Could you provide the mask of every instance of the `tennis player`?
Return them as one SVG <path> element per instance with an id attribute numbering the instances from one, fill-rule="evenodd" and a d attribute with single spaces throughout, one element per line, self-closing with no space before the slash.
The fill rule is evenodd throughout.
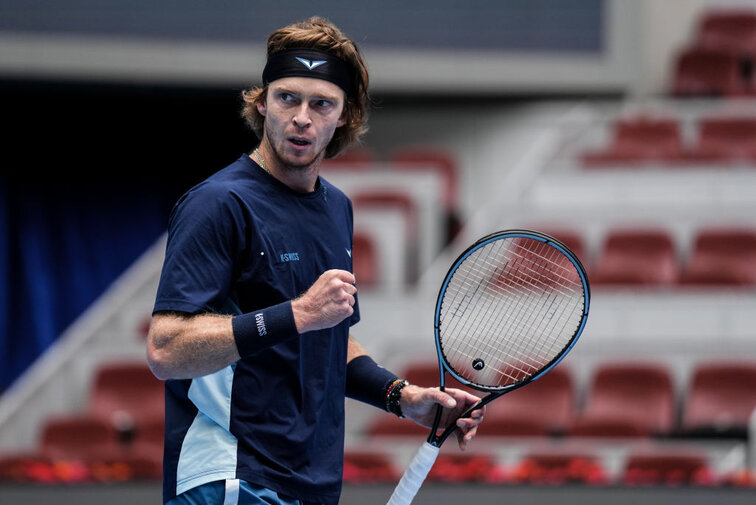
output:
<path id="1" fill-rule="evenodd" d="M 319 176 L 320 163 L 356 143 L 365 131 L 368 108 L 368 70 L 355 43 L 322 17 L 278 29 L 269 36 L 262 87 L 244 91 L 243 115 L 262 142 L 258 147 L 187 192 L 176 204 L 170 217 L 168 242 L 148 339 L 148 360 L 156 376 L 166 381 L 166 421 L 164 463 L 164 502 L 171 504 L 337 504 L 340 496 L 343 465 L 345 395 L 429 427 L 437 404 L 444 406 L 449 423 L 478 400 L 465 391 L 412 386 L 373 361 L 350 335 L 350 327 L 359 321 L 358 282 L 352 272 L 352 206 L 346 195 Z M 459 443 L 462 450 L 473 437 L 484 413 L 477 410 L 472 417 L 458 421 Z"/>

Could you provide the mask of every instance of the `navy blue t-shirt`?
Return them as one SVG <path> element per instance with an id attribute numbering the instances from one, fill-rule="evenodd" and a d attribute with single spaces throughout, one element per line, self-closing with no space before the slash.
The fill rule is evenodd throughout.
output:
<path id="1" fill-rule="evenodd" d="M 269 347 L 211 375 L 189 380 L 166 380 L 166 428 L 164 470 L 164 501 L 189 489 L 211 481 L 238 478 L 308 502 L 337 503 L 340 494 L 343 460 L 346 351 L 350 326 L 360 321 L 357 303 L 354 315 L 331 329 L 310 332 Z M 352 205 L 346 196 L 321 177 L 316 191 L 304 194 L 293 191 L 265 172 L 246 155 L 187 192 L 176 205 L 170 217 L 168 241 L 154 311 L 231 314 L 245 313 L 277 304 L 303 294 L 326 269 L 352 270 Z"/>

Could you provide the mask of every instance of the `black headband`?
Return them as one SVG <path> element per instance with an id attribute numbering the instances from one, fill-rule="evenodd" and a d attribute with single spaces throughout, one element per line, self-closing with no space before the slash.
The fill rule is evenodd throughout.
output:
<path id="1" fill-rule="evenodd" d="M 349 96 L 354 90 L 354 78 L 350 66 L 341 59 L 321 50 L 304 48 L 294 48 L 280 51 L 269 55 L 262 75 L 263 85 L 284 77 L 307 77 L 321 79 L 337 84 Z"/>

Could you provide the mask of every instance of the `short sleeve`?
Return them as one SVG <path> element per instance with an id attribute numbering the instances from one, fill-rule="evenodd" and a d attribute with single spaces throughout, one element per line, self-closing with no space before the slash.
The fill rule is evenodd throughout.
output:
<path id="1" fill-rule="evenodd" d="M 178 311 L 191 313 L 206 312 L 219 312 L 227 300 L 234 281 L 237 252 L 245 245 L 240 242 L 243 236 L 243 216 L 237 201 L 230 190 L 222 184 L 206 182 L 184 195 L 174 207 L 169 222 L 167 248 L 153 311 Z"/>

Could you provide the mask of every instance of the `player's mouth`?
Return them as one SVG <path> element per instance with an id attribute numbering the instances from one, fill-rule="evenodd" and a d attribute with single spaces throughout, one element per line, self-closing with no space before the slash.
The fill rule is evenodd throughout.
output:
<path id="1" fill-rule="evenodd" d="M 304 138 L 298 137 L 291 137 L 287 140 L 296 148 L 305 148 L 312 144 L 313 143 L 309 140 Z"/>

